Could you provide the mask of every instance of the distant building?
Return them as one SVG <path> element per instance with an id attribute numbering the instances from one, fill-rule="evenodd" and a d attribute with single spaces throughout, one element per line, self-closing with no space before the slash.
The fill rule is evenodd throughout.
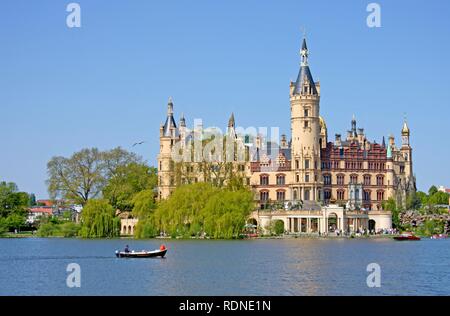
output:
<path id="1" fill-rule="evenodd" d="M 35 223 L 39 218 L 44 217 L 49 217 L 53 215 L 53 208 L 48 206 L 35 206 L 37 207 L 33 207 L 29 208 L 26 222 L 31 225 Z"/>

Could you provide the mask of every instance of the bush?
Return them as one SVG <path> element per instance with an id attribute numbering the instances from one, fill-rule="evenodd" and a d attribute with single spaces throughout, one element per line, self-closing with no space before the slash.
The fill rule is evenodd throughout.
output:
<path id="1" fill-rule="evenodd" d="M 67 223 L 60 224 L 59 227 L 59 232 L 61 236 L 66 237 L 77 237 L 80 230 L 80 225 L 73 222 L 65 222 Z"/>
<path id="2" fill-rule="evenodd" d="M 416 230 L 421 235 L 427 236 L 431 236 L 435 234 L 439 234 L 444 233 L 444 227 L 445 225 L 443 221 L 437 220 L 428 220 Z"/>
<path id="3" fill-rule="evenodd" d="M 273 231 L 276 235 L 280 235 L 284 234 L 285 231 L 284 226 L 284 222 L 281 220 L 276 220 L 273 224 Z"/>
<path id="4" fill-rule="evenodd" d="M 56 236 L 60 235 L 60 226 L 51 222 L 46 223 L 42 224 L 41 224 L 37 232 L 37 235 L 40 237 L 47 237 Z"/>

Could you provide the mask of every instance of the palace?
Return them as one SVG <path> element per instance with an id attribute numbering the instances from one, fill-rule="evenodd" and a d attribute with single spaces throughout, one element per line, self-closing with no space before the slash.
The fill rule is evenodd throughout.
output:
<path id="1" fill-rule="evenodd" d="M 410 130 L 405 120 L 401 132 L 401 146 L 396 145 L 394 136 L 389 136 L 387 144 L 384 137 L 380 143 L 370 142 L 366 137 L 363 128 L 358 128 L 354 116 L 345 137 L 337 133 L 333 142 L 328 139 L 327 125 L 320 115 L 320 83 L 314 81 L 308 62 L 309 51 L 304 38 L 302 45 L 300 70 L 296 81 L 290 83 L 291 139 L 282 134 L 280 141 L 268 141 L 261 135 L 240 135 L 236 132 L 234 114 L 229 121 L 226 137 L 233 140 L 236 148 L 243 148 L 245 160 L 233 159 L 229 164 L 217 163 L 206 164 L 202 159 L 181 164 L 174 162 L 173 154 L 181 148 L 190 152 L 196 135 L 204 135 L 201 129 L 188 130 L 183 116 L 177 125 L 174 118 L 173 102 L 169 99 L 167 119 L 160 129 L 160 152 L 158 156 L 158 197 L 165 200 L 179 184 L 201 181 L 226 181 L 229 175 L 238 175 L 255 192 L 255 208 L 251 220 L 253 224 L 265 229 L 275 220 L 282 220 L 288 233 L 329 233 L 335 231 L 348 231 L 390 229 L 392 225 L 390 212 L 383 210 L 382 202 L 393 197 L 399 204 L 404 204 L 409 193 L 416 190 L 412 161 L 412 149 L 410 143 Z"/>

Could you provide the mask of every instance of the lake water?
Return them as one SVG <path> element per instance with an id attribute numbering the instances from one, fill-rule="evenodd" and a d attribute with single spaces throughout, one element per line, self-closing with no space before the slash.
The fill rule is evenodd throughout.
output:
<path id="1" fill-rule="evenodd" d="M 414 242 L 398 242 L 387 239 L 298 239 L 274 240 L 221 241 L 194 240 L 190 241 L 166 240 L 95 240 L 30 238 L 26 239 L 0 239 L 0 295 L 301 295 L 450 295 L 450 240 L 425 240 Z M 162 241 L 170 248 L 165 259 L 118 259 L 113 252 L 129 244 L 131 248 L 137 250 L 158 248 Z M 368 263 L 378 263 L 381 268 L 381 288 L 369 288 L 365 280 L 369 274 L 366 270 Z M 66 270 L 69 263 L 77 263 L 81 268 L 81 288 L 68 288 L 65 280 L 69 274 Z"/>

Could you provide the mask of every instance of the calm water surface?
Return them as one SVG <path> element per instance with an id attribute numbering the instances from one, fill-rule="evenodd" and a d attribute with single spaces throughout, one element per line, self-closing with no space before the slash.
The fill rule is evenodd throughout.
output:
<path id="1" fill-rule="evenodd" d="M 140 241 L 115 239 L 110 240 L 46 239 L 33 238 L 29 239 L 0 239 L 0 295 L 450 295 L 450 240 L 424 240 L 416 242 L 398 242 L 386 239 L 356 240 L 316 239 L 225 241 L 164 241 L 169 249 L 166 259 L 117 259 L 114 254 L 115 249 L 122 249 L 127 243 L 134 250 L 158 248 L 161 241 L 155 240 Z M 373 262 L 381 265 L 382 288 L 370 288 L 366 285 L 367 265 Z M 66 270 L 68 263 L 78 263 L 81 268 L 81 288 L 69 288 L 65 285 L 68 274 Z"/>

